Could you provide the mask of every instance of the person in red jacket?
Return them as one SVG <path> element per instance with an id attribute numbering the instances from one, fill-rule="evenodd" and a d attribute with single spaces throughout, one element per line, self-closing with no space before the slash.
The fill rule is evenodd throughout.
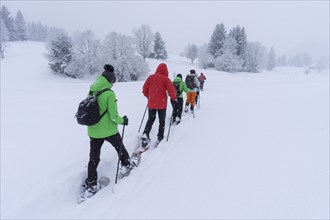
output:
<path id="1" fill-rule="evenodd" d="M 200 84 L 200 88 L 203 92 L 204 82 L 206 79 L 205 75 L 202 73 L 201 73 L 199 77 Z"/>
<path id="2" fill-rule="evenodd" d="M 146 147 L 150 142 L 150 138 L 149 136 L 151 129 L 156 117 L 156 113 L 158 112 L 159 124 L 157 144 L 164 138 L 165 123 L 167 103 L 167 96 L 169 95 L 173 101 L 177 100 L 175 87 L 172 82 L 168 77 L 168 71 L 166 63 L 161 63 L 157 68 L 155 74 L 150 75 L 145 82 L 143 86 L 143 91 L 144 96 L 148 98 L 148 120 L 145 127 L 142 137 L 141 136 L 142 147 Z"/>

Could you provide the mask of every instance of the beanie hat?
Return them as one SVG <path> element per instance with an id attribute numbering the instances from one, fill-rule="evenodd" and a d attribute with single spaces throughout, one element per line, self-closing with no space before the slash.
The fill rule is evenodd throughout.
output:
<path id="1" fill-rule="evenodd" d="M 111 72 L 114 72 L 114 67 L 113 66 L 109 64 L 105 64 L 104 66 L 104 70 Z"/>
<path id="2" fill-rule="evenodd" d="M 104 70 L 106 70 L 102 73 L 102 77 L 103 75 L 107 80 L 108 82 L 112 84 L 116 82 L 116 77 L 114 71 L 114 67 L 112 65 L 108 64 L 104 65 Z"/>
<path id="3" fill-rule="evenodd" d="M 195 70 L 193 69 L 191 70 L 190 71 L 191 74 L 195 73 Z"/>
<path id="4" fill-rule="evenodd" d="M 179 72 L 179 74 L 177 74 L 177 78 L 178 77 L 182 79 L 182 76 Z"/>

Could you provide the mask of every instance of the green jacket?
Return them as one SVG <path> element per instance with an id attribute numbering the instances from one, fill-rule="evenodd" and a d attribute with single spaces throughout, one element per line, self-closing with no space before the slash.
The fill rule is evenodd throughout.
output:
<path id="1" fill-rule="evenodd" d="M 120 117 L 118 113 L 117 102 L 115 93 L 111 90 L 112 91 L 106 91 L 99 95 L 97 99 L 99 105 L 100 115 L 108 109 L 107 115 L 106 113 L 97 124 L 88 127 L 88 136 L 94 138 L 103 138 L 108 137 L 114 135 L 118 132 L 118 124 L 123 124 L 124 121 L 122 117 Z M 108 82 L 106 78 L 102 76 L 98 76 L 95 81 L 90 87 L 90 91 L 94 94 L 99 91 L 107 88 L 112 89 L 112 84 Z"/>
<path id="2" fill-rule="evenodd" d="M 186 85 L 187 84 L 183 81 L 182 80 L 180 77 L 175 77 L 173 81 L 173 85 L 175 83 L 180 83 L 179 86 L 179 88 L 181 92 L 179 96 L 177 97 L 179 98 L 183 98 L 182 90 L 183 91 L 187 93 L 191 91 Z"/>

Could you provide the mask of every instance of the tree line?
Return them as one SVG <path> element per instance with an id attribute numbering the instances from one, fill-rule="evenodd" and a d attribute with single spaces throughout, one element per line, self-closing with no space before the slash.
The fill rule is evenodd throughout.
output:
<path id="1" fill-rule="evenodd" d="M 110 63 L 117 67 L 116 72 L 119 81 L 134 81 L 144 77 L 149 70 L 148 66 L 145 61 L 149 58 L 164 60 L 168 58 L 165 42 L 159 32 L 154 33 L 148 25 L 141 25 L 141 27 L 133 30 L 132 37 L 114 32 L 110 32 L 103 41 L 96 39 L 95 35 L 91 30 L 77 31 L 70 36 L 64 29 L 53 27 L 49 27 L 39 22 L 26 22 L 21 11 L 19 9 L 14 19 L 11 15 L 7 7 L 3 5 L 0 12 L 1 22 L 1 37 L 0 41 L 1 51 L 0 49 L 2 59 L 7 48 L 6 42 L 11 41 L 35 41 L 46 42 L 47 56 L 50 67 L 55 74 L 63 75 L 74 78 L 82 78 L 92 76 L 99 73 L 104 63 Z M 209 42 L 199 47 L 194 44 L 188 44 L 185 48 L 183 55 L 189 59 L 193 64 L 195 59 L 199 60 L 197 64 L 201 69 L 212 68 L 220 71 L 231 72 L 259 72 L 263 69 L 271 70 L 277 66 L 284 66 L 288 65 L 302 67 L 310 66 L 313 62 L 309 55 L 300 53 L 288 58 L 276 55 L 274 47 L 271 47 L 269 51 L 259 42 L 251 42 L 247 40 L 247 36 L 245 28 L 238 25 L 230 29 L 228 34 L 224 24 L 221 23 L 216 25 Z M 327 66 L 327 58 L 316 65 L 323 68 Z"/>
<path id="2" fill-rule="evenodd" d="M 317 69 L 322 70 L 328 65 L 327 58 L 322 58 L 315 64 L 307 53 L 299 53 L 287 59 L 286 56 L 277 56 L 273 46 L 269 50 L 259 42 L 248 42 L 245 28 L 238 25 L 227 32 L 225 25 L 222 22 L 221 24 L 217 24 L 212 34 L 209 42 L 199 47 L 194 44 L 188 44 L 185 48 L 184 52 L 181 54 L 191 60 L 192 64 L 196 58 L 198 61 L 198 66 L 204 69 L 211 68 L 215 68 L 216 70 L 228 72 L 259 72 L 264 69 L 271 70 L 277 66 L 286 66 L 309 67 L 314 65 Z"/>

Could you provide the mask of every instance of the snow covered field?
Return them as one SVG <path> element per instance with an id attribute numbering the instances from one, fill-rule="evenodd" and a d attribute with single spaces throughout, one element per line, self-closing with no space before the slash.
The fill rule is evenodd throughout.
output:
<path id="1" fill-rule="evenodd" d="M 76 201 L 80 184 L 85 177 L 89 151 L 89 139 L 86 133 L 86 128 L 77 124 L 74 117 L 78 104 L 85 96 L 92 80 L 76 80 L 57 77 L 51 73 L 43 56 L 45 49 L 43 43 L 29 42 L 16 42 L 11 44 L 6 58 L 1 61 L 1 219 L 234 219 L 329 219 L 329 72 L 313 72 L 307 76 L 301 68 L 277 68 L 273 72 L 229 74 L 212 70 L 203 71 L 206 76 L 205 91 L 201 93 L 201 106 L 196 111 L 196 119 L 185 114 L 183 122 L 171 130 L 169 141 L 163 141 L 158 148 L 143 154 L 140 166 L 113 188 L 113 183 L 89 200 L 79 205 Z M 125 128 L 124 144 L 131 154 L 139 137 L 138 130 L 147 101 L 142 94 L 143 81 L 138 82 L 116 83 L 113 88 L 117 95 L 120 115 L 128 115 L 130 125 Z M 98 170 L 100 176 L 107 176 L 114 181 L 117 161 L 115 150 L 106 142 L 102 149 L 101 161 Z M 194 67 L 199 74 L 202 70 L 190 64 L 190 60 L 179 57 L 171 56 L 167 63 L 171 76 L 179 72 L 185 75 Z M 152 74 L 159 63 L 155 60 L 148 60 Z M 158 123 L 154 123 L 151 138 L 155 139 Z M 167 123 L 172 109 L 169 104 L 167 115 Z"/>

